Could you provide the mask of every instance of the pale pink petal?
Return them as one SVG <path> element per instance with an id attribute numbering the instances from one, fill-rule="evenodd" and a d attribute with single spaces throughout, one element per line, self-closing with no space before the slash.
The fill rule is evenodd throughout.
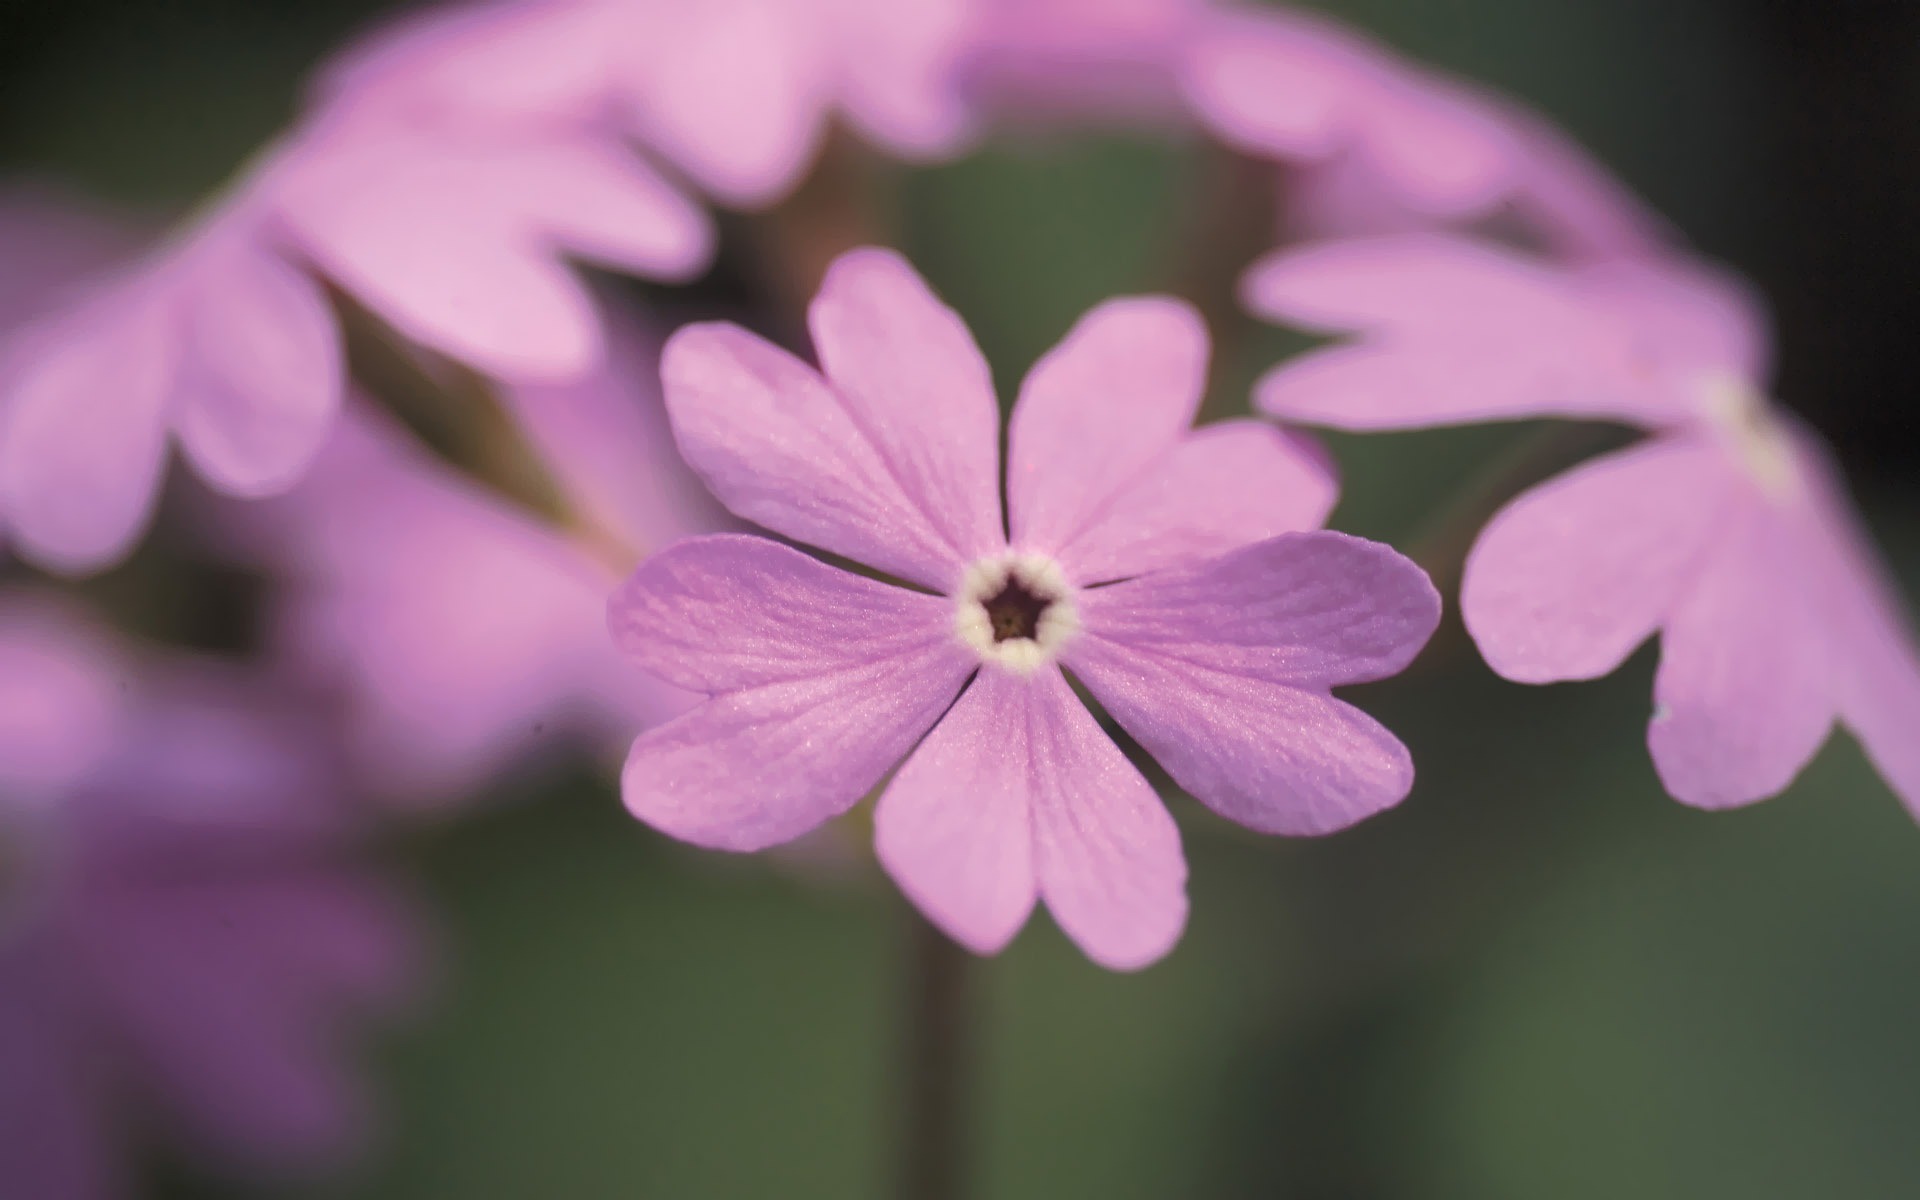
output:
<path id="1" fill-rule="evenodd" d="M 1363 340 L 1310 353 L 1274 369 L 1256 385 L 1256 405 L 1274 416 L 1353 429 L 1380 429 L 1552 415 L 1618 419 L 1655 426 L 1690 419 L 1693 378 L 1673 379 L 1658 372 L 1634 322 L 1586 298 L 1561 274 L 1492 245 L 1433 235 L 1408 235 L 1328 243 L 1271 257 L 1255 265 L 1243 285 L 1249 307 L 1264 315 L 1321 332 L 1363 332 Z"/>
<path id="2" fill-rule="evenodd" d="M 1012 541 L 1022 548 L 1056 555 L 1098 520 L 1118 496 L 1166 456 L 1188 431 L 1206 385 L 1208 342 L 1204 321 L 1190 305 L 1170 298 L 1143 297 L 1108 300 L 1085 315 L 1060 343 L 1038 361 L 1023 384 L 1009 431 L 1007 494 Z"/>
<path id="3" fill-rule="evenodd" d="M 1326 694 L 1327 685 L 1378 678 L 1404 668 L 1438 623 L 1439 598 L 1418 568 L 1386 547 L 1332 532 L 1282 535 L 1186 571 L 1161 573 L 1081 594 L 1083 632 L 1067 647 L 1066 665 L 1187 791 L 1223 815 L 1265 833 L 1316 834 L 1336 830 L 1398 802 L 1412 785 L 1412 766 L 1404 746 L 1366 715 Z"/>
<path id="4" fill-rule="evenodd" d="M 957 82 L 957 60 L 981 18 L 971 0 L 919 0 L 905 5 L 894 0 L 839 0 L 830 7 L 838 21 L 833 36 L 839 74 L 840 100 L 853 124 L 897 152 L 918 158 L 954 150 L 973 123 Z"/>
<path id="5" fill-rule="evenodd" d="M 1574 278 L 1578 291 L 1634 329 L 1639 352 L 1666 365 L 1669 370 L 1728 376 L 1757 383 L 1765 380 L 1771 370 L 1772 340 L 1764 300 L 1748 282 L 1731 272 L 1669 256 L 1656 261 L 1628 260 L 1604 263 L 1581 270 Z"/>
<path id="6" fill-rule="evenodd" d="M 1147 782 L 1098 726 L 1054 667 L 1030 679 L 985 670 L 909 760 L 883 796 L 876 813 L 876 845 L 884 866 L 923 911 L 959 942 L 980 953 L 997 953 L 1023 925 L 1038 888 L 1061 927 L 1094 961 L 1117 970 L 1137 969 L 1162 957 L 1178 939 L 1186 918 L 1185 867 L 1177 829 Z"/>
<path id="7" fill-rule="evenodd" d="M 755 206 L 771 202 L 792 185 L 813 156 L 824 130 L 832 83 L 832 69 L 820 17 L 786 0 L 705 0 L 699 5 L 652 5 L 647 23 L 633 31 L 634 53 L 629 66 L 637 94 L 632 115 L 641 136 L 719 197 L 734 203 Z"/>
<path id="8" fill-rule="evenodd" d="M 146 527 L 154 507 L 165 457 L 169 397 L 176 365 L 177 327 L 165 305 L 113 297 L 58 322 L 26 331 L 0 366 L 0 507 L 23 556 L 58 572 L 79 573 L 101 568 L 123 556 Z"/>
<path id="9" fill-rule="evenodd" d="M 201 475 L 222 492 L 251 497 L 283 491 L 307 470 L 337 415 L 342 396 L 342 346 L 329 305 L 315 283 L 262 247 L 238 246 L 223 255 L 189 291 L 177 427 L 183 449 Z"/>
<path id="10" fill-rule="evenodd" d="M 858 576 L 761 536 L 721 534 L 683 540 L 647 560 L 608 600 L 608 622 L 616 644 L 640 666 L 676 686 L 709 694 L 826 674 L 854 663 L 930 653 L 954 642 L 952 601 Z"/>
<path id="11" fill-rule="evenodd" d="M 1755 492 L 1724 521 L 1663 630 L 1648 742 L 1662 782 L 1676 799 L 1702 807 L 1719 809 L 1776 795 L 1788 785 L 1824 742 L 1835 715 L 1834 666 L 1806 575 L 1810 564 L 1786 522 Z"/>
<path id="12" fill-rule="evenodd" d="M 410 338 L 506 378 L 545 381 L 572 379 L 592 368 L 600 352 L 596 314 L 583 287 L 558 257 L 567 251 L 660 278 L 681 279 L 706 262 L 712 235 L 703 215 L 638 162 L 602 145 L 553 139 L 513 143 L 374 127 L 362 123 L 316 137 L 314 146 L 297 148 L 277 194 L 281 212 L 297 242 L 319 267 Z"/>
<path id="13" fill-rule="evenodd" d="M 752 852 L 794 839 L 851 807 L 878 784 L 949 706 L 973 665 L 951 640 L 894 657 L 863 660 L 852 656 L 837 670 L 724 694 L 636 739 L 621 778 L 625 804 L 634 815 L 673 837 L 715 849 Z"/>
<path id="14" fill-rule="evenodd" d="M 1262 833 L 1316 835 L 1334 832 L 1398 803 L 1412 786 L 1413 766 L 1405 747 L 1371 717 L 1321 691 L 1278 684 L 1084 636 L 1075 645 L 1068 664 L 1114 718 L 1148 750 L 1182 788 L 1221 815 Z"/>
<path id="15" fill-rule="evenodd" d="M 1797 459 L 1809 487 L 1809 574 L 1816 588 L 1824 631 L 1832 647 L 1839 715 L 1896 794 L 1920 817 L 1920 663 L 1912 619 L 1858 515 L 1847 498 L 1845 485 L 1825 449 L 1810 431 L 1796 429 Z"/>
<path id="16" fill-rule="evenodd" d="M 1323 524 L 1337 497 L 1338 482 L 1327 454 L 1304 435 L 1287 432 L 1261 421 L 1227 421 L 1198 429 L 1114 499 L 1097 521 L 1059 551 L 1060 560 L 1077 580 L 1105 581 L 1154 570 L 1191 565 L 1234 548 L 1286 532 L 1315 529 Z"/>
<path id="17" fill-rule="evenodd" d="M 1324 687 L 1384 678 L 1405 669 L 1437 626 L 1442 602 L 1428 578 L 1414 563 L 1383 545 L 1332 531 L 1280 535 L 1233 551 L 1187 569 L 1162 571 L 1079 594 L 1081 622 L 1104 658 L 1118 647 L 1219 672 L 1305 687 Z M 1068 644 L 1067 664 L 1078 666 L 1078 642 Z"/>
<path id="18" fill-rule="evenodd" d="M 1730 517 L 1742 485 L 1717 447 L 1690 437 L 1663 438 L 1597 459 L 1521 495 L 1494 517 L 1482 533 L 1466 561 L 1461 596 L 1463 618 L 1490 667 L 1507 678 L 1530 683 L 1594 678 L 1611 672 L 1656 630 L 1677 602 L 1709 546 Z"/>
<path id="19" fill-rule="evenodd" d="M 1181 73 L 1189 102 L 1219 137 L 1252 153 L 1295 161 L 1318 163 L 1345 152 L 1367 160 L 1375 176 L 1411 205 L 1440 214 L 1461 214 L 1490 206 L 1513 176 L 1513 141 L 1488 105 L 1462 88 L 1421 72 L 1356 34 L 1328 21 L 1291 12 L 1254 16 L 1230 15 L 1207 22 L 1187 50 Z"/>
<path id="20" fill-rule="evenodd" d="M 978 954 L 998 954 L 1023 927 L 1038 895 L 1033 808 L 1035 789 L 1046 785 L 1036 778 L 1029 715 L 1031 685 L 1001 672 L 984 670 L 913 753 L 879 799 L 874 815 L 875 849 L 882 865 L 907 897 L 951 938 Z"/>
<path id="21" fill-rule="evenodd" d="M 559 385 L 525 385 L 502 388 L 501 399 L 549 469 L 555 483 L 593 522 L 633 551 L 636 559 L 680 536 L 723 529 L 736 524 L 688 467 L 676 448 L 660 390 L 659 342 L 636 321 L 616 309 L 608 312 L 607 356 L 601 366 L 576 382 Z"/>
<path id="22" fill-rule="evenodd" d="M 687 462 L 728 509 L 777 532 L 943 591 L 955 585 L 968 560 L 926 508 L 919 490 L 907 487 L 845 395 L 792 355 L 734 326 L 715 323 L 684 326 L 669 339 L 661 357 L 665 398 L 678 444 Z"/>
<path id="23" fill-rule="evenodd" d="M 809 310 L 809 326 L 821 366 L 855 423 L 865 432 L 909 496 L 917 501 L 946 542 L 968 560 L 1005 546 L 999 499 L 999 412 L 989 367 L 963 322 L 896 252 L 869 248 L 844 253 L 829 269 Z"/>
<path id="24" fill-rule="evenodd" d="M 31 181 L 0 184 L 0 265 L 0 334 L 56 307 L 73 287 L 127 259 L 138 249 L 134 230 L 117 214 L 108 212 L 96 202 L 56 186 Z"/>

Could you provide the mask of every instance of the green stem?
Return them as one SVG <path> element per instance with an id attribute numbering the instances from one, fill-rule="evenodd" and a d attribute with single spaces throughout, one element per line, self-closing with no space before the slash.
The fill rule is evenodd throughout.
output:
<path id="1" fill-rule="evenodd" d="M 970 956 L 914 911 L 907 934 L 904 1044 L 900 1060 L 903 1073 L 900 1155 L 895 1195 L 902 1200 L 961 1200 L 969 1191 L 970 1104 L 972 1056 Z"/>

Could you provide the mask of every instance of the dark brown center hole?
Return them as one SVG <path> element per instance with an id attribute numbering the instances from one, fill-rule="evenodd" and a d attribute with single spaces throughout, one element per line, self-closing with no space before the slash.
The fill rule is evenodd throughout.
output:
<path id="1" fill-rule="evenodd" d="M 1052 601 L 1029 590 L 1017 577 L 1010 577 L 999 593 L 984 602 L 996 643 L 1014 639 L 1035 639 L 1041 617 Z"/>

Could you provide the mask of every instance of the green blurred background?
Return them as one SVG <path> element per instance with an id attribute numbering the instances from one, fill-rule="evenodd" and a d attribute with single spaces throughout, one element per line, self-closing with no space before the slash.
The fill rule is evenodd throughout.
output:
<path id="1" fill-rule="evenodd" d="M 979 968 L 978 1184 L 981 1197 L 1260 1197 L 1493 1200 L 1866 1198 L 1920 1196 L 1920 832 L 1845 737 L 1838 737 L 1785 797 L 1743 812 L 1702 815 L 1663 797 L 1643 750 L 1653 654 L 1597 684 L 1528 689 L 1493 679 L 1452 621 L 1410 674 L 1357 695 L 1411 744 L 1421 779 L 1402 809 L 1318 843 L 1260 840 L 1176 797 L 1192 863 L 1193 922 L 1176 953 L 1138 977 L 1089 966 L 1041 916 L 1006 955 Z M 884 1193 L 897 1114 L 903 907 L 876 878 L 789 862 L 725 860 L 672 846 L 627 819 L 604 782 L 555 780 L 394 847 L 417 865 L 444 927 L 439 999 L 375 1057 L 389 1119 L 384 1141 L 360 1173 L 286 1190 L 321 1197 L 867 1197 Z M 1780 309 L 1784 397 L 1836 439 L 1911 596 L 1920 593 L 1920 499 L 1914 397 L 1920 245 L 1920 5 L 1692 0 L 1355 0 L 1331 7 L 1413 54 L 1520 94 L 1568 124 L 1704 247 L 1756 275 Z M 164 212 L 191 203 L 288 118 L 300 73 L 380 5 L 367 0 L 0 0 L 0 167 L 64 174 L 114 199 Z M 1109 294 L 1173 286 L 1209 155 L 1202 148 L 1111 136 L 1004 140 L 969 161 L 905 176 L 899 195 L 906 247 L 972 324 L 1006 388 L 1088 306 Z M 1508 428 L 1336 440 L 1349 494 L 1333 524 L 1447 558 L 1454 497 L 1526 431 Z M 1227 409 L 1288 341 L 1248 325 L 1228 331 L 1217 393 Z M 163 1163 L 161 1189 L 181 1197 L 255 1194 Z"/>

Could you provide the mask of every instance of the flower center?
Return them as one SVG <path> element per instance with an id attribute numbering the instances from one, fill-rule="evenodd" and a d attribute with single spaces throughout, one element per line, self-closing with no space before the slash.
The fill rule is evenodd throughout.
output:
<path id="1" fill-rule="evenodd" d="M 1777 498 L 1790 495 L 1798 482 L 1792 447 L 1767 398 L 1745 381 L 1727 374 L 1710 378 L 1702 388 L 1702 407 L 1725 446 L 1762 490 Z"/>
<path id="2" fill-rule="evenodd" d="M 976 561 L 969 567 L 955 596 L 955 633 L 985 663 L 1026 676 L 1051 660 L 1078 630 L 1079 622 L 1070 586 L 1057 562 L 1041 554 L 1010 554 Z"/>

